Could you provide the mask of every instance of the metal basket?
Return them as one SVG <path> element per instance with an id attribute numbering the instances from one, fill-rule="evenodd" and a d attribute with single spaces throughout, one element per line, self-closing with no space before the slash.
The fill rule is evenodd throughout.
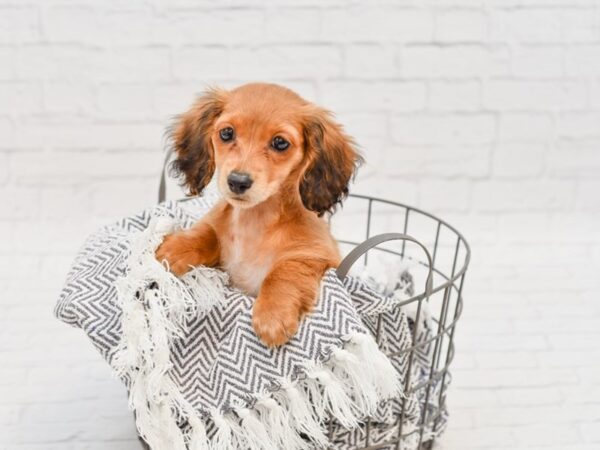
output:
<path id="1" fill-rule="evenodd" d="M 392 438 L 388 437 L 383 441 L 376 441 L 371 434 L 371 418 L 364 425 L 364 446 L 358 446 L 356 450 L 394 449 L 401 450 L 407 438 L 418 433 L 418 448 L 427 449 L 432 447 L 435 437 L 424 440 L 424 429 L 437 430 L 443 414 L 446 410 L 446 392 L 450 379 L 449 367 L 455 355 L 454 338 L 457 322 L 462 313 L 463 303 L 462 293 L 465 276 L 470 258 L 470 248 L 462 234 L 449 224 L 429 213 L 400 203 L 362 195 L 350 195 L 341 211 L 330 218 L 333 233 L 343 250 L 351 250 L 338 270 L 338 276 L 343 277 L 354 262 L 361 258 L 367 267 L 377 254 L 411 265 L 416 294 L 398 304 L 405 308 L 417 308 L 413 329 L 413 343 L 419 332 L 420 317 L 425 301 L 432 316 L 435 332 L 427 339 L 407 349 L 409 369 L 405 379 L 405 394 L 420 394 L 422 414 L 417 428 L 407 432 L 403 427 L 405 411 L 403 407 L 397 417 L 396 429 Z M 426 379 L 417 382 L 411 379 L 411 368 L 417 351 L 420 347 L 433 345 L 431 362 Z M 381 316 L 377 320 L 377 336 L 378 344 Z M 441 387 L 434 395 L 431 387 L 435 384 Z"/>
<path id="2" fill-rule="evenodd" d="M 358 450 L 392 449 L 402 450 L 404 440 L 418 433 L 418 449 L 431 449 L 435 438 L 424 440 L 424 429 L 438 430 L 446 405 L 446 392 L 450 377 L 449 368 L 455 353 L 453 341 L 457 322 L 462 312 L 463 303 L 462 292 L 465 276 L 470 258 L 470 248 L 464 237 L 453 226 L 429 213 L 400 203 L 368 196 L 351 194 L 346 200 L 342 209 L 329 218 L 333 233 L 346 256 L 337 270 L 338 277 L 343 278 L 355 262 L 361 258 L 367 267 L 374 259 L 371 255 L 379 254 L 406 263 L 410 263 L 416 294 L 398 304 L 399 308 L 417 307 L 413 330 L 413 343 L 419 333 L 420 317 L 424 301 L 428 304 L 436 330 L 429 338 L 407 349 L 409 370 L 405 381 L 404 392 L 410 394 L 420 393 L 422 414 L 417 428 L 410 431 L 403 430 L 405 412 L 403 408 L 398 415 L 393 438 L 377 441 L 372 436 L 371 419 L 367 420 L 364 427 L 364 446 L 354 448 Z M 416 354 L 421 347 L 434 345 L 431 362 L 426 381 L 411 381 L 411 367 Z M 161 173 L 158 199 L 161 203 L 166 197 L 166 167 L 172 152 L 168 150 Z M 379 344 L 380 315 L 377 319 L 376 338 Z M 441 388 L 433 396 L 431 387 L 437 383 Z M 421 291 L 417 286 L 424 286 Z"/>

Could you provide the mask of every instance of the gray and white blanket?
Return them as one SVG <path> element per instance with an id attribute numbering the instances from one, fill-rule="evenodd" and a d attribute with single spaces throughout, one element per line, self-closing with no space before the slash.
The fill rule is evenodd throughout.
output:
<path id="1" fill-rule="evenodd" d="M 251 321 L 253 299 L 229 285 L 227 275 L 215 269 L 197 268 L 178 280 L 153 258 L 155 248 L 173 227 L 189 227 L 210 208 L 210 201 L 196 199 L 184 202 L 167 202 L 103 228 L 88 238 L 74 262 L 54 311 L 61 320 L 82 329 L 128 387 L 131 408 L 135 411 L 138 431 L 153 449 L 295 449 L 328 447 L 351 449 L 363 445 L 365 418 L 370 417 L 370 432 L 384 440 L 398 429 L 399 412 L 403 410 L 404 431 L 415 428 L 421 416 L 424 400 L 403 391 L 408 369 L 406 349 L 412 346 L 411 319 L 396 305 L 398 296 L 382 295 L 367 280 L 355 277 L 338 278 L 334 270 L 327 271 L 322 281 L 319 299 L 313 312 L 303 321 L 296 336 L 286 345 L 272 350 L 263 345 L 253 331 Z M 426 374 L 430 353 L 427 347 L 421 349 L 410 372 L 415 383 Z M 445 421 L 445 410 L 435 430 L 426 429 L 426 439 L 439 434 Z M 379 347 L 375 341 L 376 317 L 381 314 Z M 410 282 L 398 279 L 398 286 L 410 290 Z M 418 339 L 428 339 L 426 322 L 422 334 Z M 412 448 L 408 440 L 403 448 Z"/>

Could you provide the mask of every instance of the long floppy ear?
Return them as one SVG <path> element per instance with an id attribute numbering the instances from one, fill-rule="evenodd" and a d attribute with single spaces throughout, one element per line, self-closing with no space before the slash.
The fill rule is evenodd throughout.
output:
<path id="1" fill-rule="evenodd" d="M 356 170 L 363 160 L 356 148 L 354 141 L 344 131 L 341 125 L 333 120 L 331 113 L 320 108 L 311 105 L 304 124 L 304 140 L 308 162 L 304 173 L 300 181 L 300 192 L 303 203 L 307 209 L 317 212 L 320 217 L 326 212 L 334 212 L 336 204 L 341 202 L 348 195 L 348 185 Z"/>
<path id="2" fill-rule="evenodd" d="M 214 122 L 222 112 L 225 105 L 226 91 L 218 89 L 210 89 L 200 96 L 191 108 L 179 117 L 170 133 L 174 149 L 176 153 L 176 159 L 171 163 L 170 170 L 175 177 L 183 178 L 183 185 L 187 186 L 190 195 L 199 195 L 212 178 L 215 169 L 214 152 L 210 136 Z"/>

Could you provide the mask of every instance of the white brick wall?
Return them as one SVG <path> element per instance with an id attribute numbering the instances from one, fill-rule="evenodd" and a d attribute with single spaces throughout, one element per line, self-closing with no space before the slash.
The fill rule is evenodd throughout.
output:
<path id="1" fill-rule="evenodd" d="M 411 203 L 442 215 L 467 235 L 475 252 L 467 281 L 465 314 L 459 325 L 454 381 L 450 396 L 451 424 L 439 448 L 528 448 L 588 450 L 600 448 L 600 333 L 600 2 L 596 0 L 403 0 L 366 3 L 337 0 L 258 1 L 236 0 L 225 3 L 191 0 L 166 1 L 0 0 L 0 247 L 0 449 L 136 449 L 134 429 L 123 390 L 80 332 L 54 321 L 51 311 L 72 257 L 85 236 L 101 224 L 154 203 L 165 127 L 206 84 L 235 85 L 252 79 L 281 82 L 333 110 L 363 148 L 367 161 L 353 190 Z"/>

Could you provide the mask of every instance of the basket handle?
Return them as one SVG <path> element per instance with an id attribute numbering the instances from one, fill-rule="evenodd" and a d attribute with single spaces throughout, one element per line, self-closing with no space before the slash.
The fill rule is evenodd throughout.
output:
<path id="1" fill-rule="evenodd" d="M 158 194 L 158 203 L 163 203 L 166 199 L 166 172 L 168 163 L 171 158 L 173 151 L 172 147 L 168 147 L 166 151 L 164 161 L 162 166 L 159 185 Z"/>
<path id="2" fill-rule="evenodd" d="M 425 246 L 415 238 L 409 235 L 400 233 L 384 233 L 369 238 L 354 248 L 341 262 L 336 271 L 337 276 L 342 280 L 346 277 L 350 269 L 355 262 L 368 251 L 381 243 L 393 240 L 399 240 L 412 242 L 418 245 L 425 253 L 428 263 L 428 274 L 425 286 L 425 297 L 429 297 L 433 288 L 433 264 L 431 255 Z"/>

